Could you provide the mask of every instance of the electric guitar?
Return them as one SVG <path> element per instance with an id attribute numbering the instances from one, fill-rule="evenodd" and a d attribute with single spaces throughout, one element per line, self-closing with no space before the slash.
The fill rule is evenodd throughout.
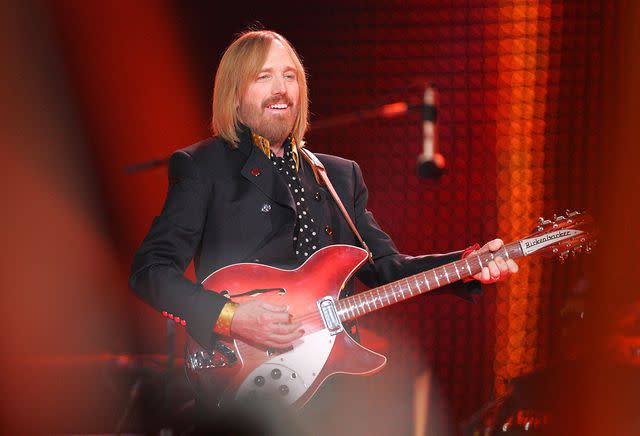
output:
<path id="1" fill-rule="evenodd" d="M 238 303 L 256 297 L 273 304 L 288 305 L 294 321 L 300 321 L 306 334 L 288 350 L 272 350 L 239 340 L 219 340 L 211 351 L 205 350 L 191 338 L 187 340 L 185 361 L 189 378 L 208 392 L 215 392 L 219 407 L 228 401 L 250 396 L 274 396 L 281 399 L 286 406 L 301 407 L 311 398 L 323 382 L 334 373 L 368 375 L 379 371 L 386 363 L 386 357 L 364 347 L 351 338 L 344 329 L 342 323 L 477 274 L 495 255 L 509 260 L 537 253 L 558 256 L 562 262 L 571 254 L 591 251 L 596 242 L 592 219 L 587 215 L 567 211 L 566 216 L 559 216 L 552 220 L 541 219 L 534 233 L 523 239 L 507 244 L 496 252 L 475 255 L 339 300 L 338 294 L 357 269 L 366 262 L 368 253 L 361 248 L 347 245 L 332 245 L 317 251 L 297 269 L 285 270 L 258 264 L 243 263 L 224 267 L 211 274 L 203 283 L 206 289 L 225 294 Z"/>

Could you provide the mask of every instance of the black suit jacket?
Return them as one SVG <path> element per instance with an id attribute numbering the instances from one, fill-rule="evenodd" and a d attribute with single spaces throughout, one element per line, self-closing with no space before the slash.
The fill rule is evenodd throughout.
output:
<path id="1" fill-rule="evenodd" d="M 239 148 L 231 148 L 223 139 L 211 138 L 172 154 L 169 165 L 169 188 L 164 206 L 159 216 L 155 217 L 148 234 L 134 257 L 129 285 L 141 298 L 160 311 L 166 311 L 186 321 L 188 334 L 205 348 L 209 348 L 214 338 L 213 328 L 226 298 L 186 279 L 182 274 L 193 257 L 198 282 L 203 281 L 209 274 L 226 265 L 242 262 L 255 262 L 280 266 L 296 266 L 293 239 L 296 211 L 293 198 L 285 182 L 266 155 L 252 143 L 250 130 L 241 128 Z M 318 154 L 341 200 L 373 254 L 375 266 L 366 263 L 356 275 L 368 286 L 377 286 L 459 259 L 460 252 L 442 255 L 408 256 L 399 253 L 390 237 L 380 229 L 373 216 L 366 208 L 368 193 L 359 167 L 355 162 L 328 155 Z M 305 189 L 310 212 L 319 226 L 320 247 L 338 243 L 360 245 L 326 189 L 318 185 L 307 162 L 300 158 L 299 177 Z M 477 285 L 456 290 L 465 293 L 480 290 Z M 353 292 L 352 282 L 345 293 Z"/>

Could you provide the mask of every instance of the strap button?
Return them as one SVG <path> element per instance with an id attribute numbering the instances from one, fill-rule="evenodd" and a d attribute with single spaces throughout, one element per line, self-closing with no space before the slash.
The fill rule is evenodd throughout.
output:
<path id="1" fill-rule="evenodd" d="M 261 174 L 261 170 L 258 168 L 252 168 L 250 172 L 252 175 L 256 177 L 260 175 Z"/>

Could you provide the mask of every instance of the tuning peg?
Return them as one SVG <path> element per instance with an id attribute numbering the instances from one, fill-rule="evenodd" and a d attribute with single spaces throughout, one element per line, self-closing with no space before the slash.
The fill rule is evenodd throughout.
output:
<path id="1" fill-rule="evenodd" d="M 558 222 L 563 221 L 567 218 L 566 217 L 562 215 L 555 215 L 554 213 L 554 221 Z"/>
<path id="2" fill-rule="evenodd" d="M 538 220 L 538 225 L 534 228 L 534 232 L 540 232 L 544 230 L 544 226 L 550 222 L 543 217 L 539 217 Z"/>
<path id="3" fill-rule="evenodd" d="M 542 217 L 539 217 L 538 220 L 538 225 L 535 229 L 534 231 L 540 231 L 544 230 L 544 227 L 548 225 L 551 225 L 553 222 Z"/>

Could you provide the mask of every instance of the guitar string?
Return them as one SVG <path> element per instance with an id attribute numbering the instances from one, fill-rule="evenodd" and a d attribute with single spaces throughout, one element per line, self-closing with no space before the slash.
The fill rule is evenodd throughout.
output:
<path id="1" fill-rule="evenodd" d="M 348 313 L 350 308 L 354 314 L 358 307 L 356 318 L 377 310 L 375 299 L 379 300 L 382 304 L 381 308 L 392 304 L 390 298 L 389 287 L 395 303 L 413 297 L 411 279 L 416 280 L 419 275 L 431 274 L 439 284 L 437 273 L 438 268 L 443 271 L 449 285 L 465 277 L 469 277 L 473 274 L 468 267 L 469 274 L 459 274 L 458 265 L 464 270 L 462 259 L 460 260 L 387 284 L 352 296 L 339 301 L 342 310 Z M 311 312 L 297 317 L 292 317 L 292 321 L 303 323 L 312 332 L 325 328 L 321 318 L 319 312 Z M 520 251 L 519 242 L 514 242 L 504 246 L 500 251 L 493 253 L 491 257 L 483 259 L 486 263 L 497 255 L 504 255 L 508 258 L 516 258 L 525 255 Z M 244 344 L 250 347 L 242 352 L 245 357 L 265 356 L 266 351 Z M 470 262 L 475 264 L 473 270 L 482 269 L 482 260 L 480 255 L 466 257 L 464 265 Z M 440 287 L 431 287 L 424 292 L 416 281 L 417 289 L 416 295 L 427 293 Z M 448 278 L 450 273 L 453 278 L 453 271 L 447 271 L 454 267 L 459 279 L 451 281 Z M 383 295 L 388 299 L 386 306 L 379 291 L 383 291 Z M 409 292 L 411 297 L 406 297 L 405 292 Z M 374 308 L 372 311 L 369 303 L 373 304 Z M 360 300 L 360 304 L 356 303 L 356 298 Z M 374 295 L 375 291 L 378 295 L 376 299 Z M 366 303 L 361 303 L 364 297 Z M 350 315 L 344 321 L 351 319 Z M 404 280 L 406 285 L 401 284 Z"/>
<path id="2" fill-rule="evenodd" d="M 438 277 L 446 278 L 447 284 L 453 283 L 477 273 L 481 272 L 483 266 L 497 256 L 514 259 L 523 256 L 518 240 L 517 241 L 505 245 L 498 251 L 481 255 L 470 256 L 464 259 L 449 263 L 399 280 L 337 301 L 343 316 L 339 316 L 343 322 L 372 312 L 400 301 L 403 301 L 414 296 L 431 292 L 441 287 Z M 318 311 L 291 318 L 298 322 L 304 322 L 319 315 Z M 430 287 L 428 273 L 439 284 L 435 287 Z M 426 291 L 420 288 L 420 283 L 429 287 Z M 409 281 L 411 278 L 416 282 L 416 287 Z M 379 309 L 376 303 L 376 300 L 382 304 Z M 449 276 L 458 278 L 454 280 L 449 279 Z M 418 281 L 422 273 L 422 282 Z M 355 313 L 352 317 L 349 312 Z M 387 299 L 387 304 L 382 300 Z M 460 274 L 461 270 L 466 272 Z M 438 275 L 438 270 L 442 272 Z M 394 301 L 390 302 L 392 297 Z"/>
<path id="3" fill-rule="evenodd" d="M 379 309 L 375 304 L 375 300 L 380 300 L 382 304 L 381 308 L 391 305 L 389 303 L 385 304 L 381 300 L 388 297 L 393 297 L 394 303 L 405 300 L 414 296 L 434 291 L 441 286 L 431 287 L 426 291 L 424 291 L 418 287 L 417 292 L 408 279 L 416 278 L 421 275 L 425 276 L 430 273 L 437 280 L 437 270 L 443 271 L 440 276 L 455 276 L 451 268 L 459 266 L 463 269 L 461 260 L 419 273 L 379 287 L 362 292 L 338 301 L 342 308 L 348 312 L 349 309 L 361 316 L 372 312 Z M 314 317 L 319 316 L 319 312 L 312 312 L 292 318 L 292 321 L 304 322 Z M 496 255 L 500 255 L 512 250 L 507 250 L 512 244 L 507 244 L 503 249 L 484 259 L 485 263 L 493 259 Z M 482 262 L 479 255 L 467 257 L 466 260 L 482 266 Z M 463 274 L 460 279 L 452 280 L 454 281 L 447 280 L 447 284 L 452 284 L 472 274 Z M 375 297 L 374 293 L 379 293 L 383 290 L 383 295 Z M 374 305 L 374 311 L 369 307 L 365 309 L 365 305 Z M 355 301 L 356 298 L 362 301 L 364 299 L 365 303 Z M 515 257 L 515 253 L 511 253 L 511 257 Z M 410 293 L 409 298 L 405 294 Z M 406 285 L 401 283 L 406 281 Z M 351 319 L 350 317 L 343 321 Z"/>

